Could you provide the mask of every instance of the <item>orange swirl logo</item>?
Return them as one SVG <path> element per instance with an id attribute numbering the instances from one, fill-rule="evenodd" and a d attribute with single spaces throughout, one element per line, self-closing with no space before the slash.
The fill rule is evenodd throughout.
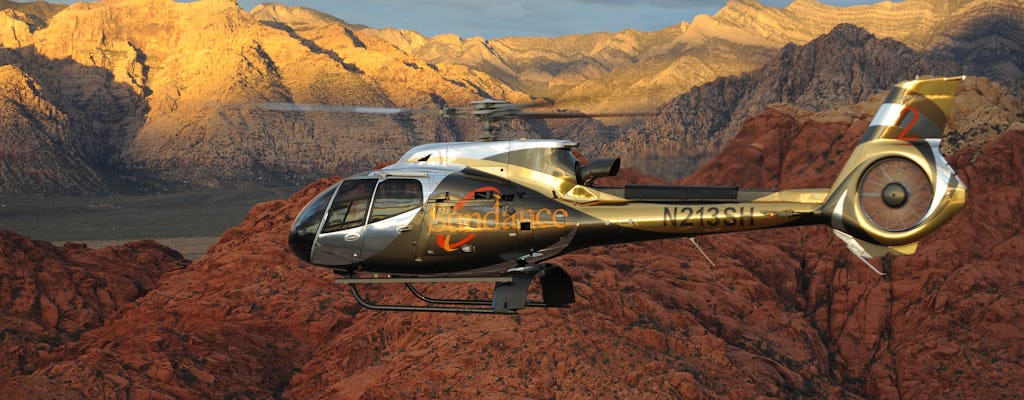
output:
<path id="1" fill-rule="evenodd" d="M 429 226 L 429 232 L 438 234 L 435 237 L 436 245 L 446 252 L 454 252 L 477 237 L 477 233 L 500 231 L 515 231 L 523 224 L 528 222 L 531 229 L 557 228 L 561 229 L 565 228 L 568 211 L 562 208 L 554 209 L 546 208 L 517 210 L 506 215 L 501 211 L 500 197 L 501 193 L 498 188 L 491 186 L 485 186 L 473 190 L 468 193 L 447 213 L 439 214 L 436 207 L 432 208 L 431 215 L 432 222 Z M 465 212 L 463 210 L 469 200 L 476 198 L 478 193 L 493 193 L 494 201 L 492 206 L 484 210 Z M 452 233 L 466 233 L 462 238 L 453 242 Z"/>

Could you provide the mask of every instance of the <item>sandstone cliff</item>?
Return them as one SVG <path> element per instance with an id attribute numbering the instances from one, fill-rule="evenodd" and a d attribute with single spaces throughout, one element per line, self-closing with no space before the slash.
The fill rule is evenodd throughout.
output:
<path id="1" fill-rule="evenodd" d="M 3 136 L 11 141 L 34 143 L 51 136 L 67 136 L 76 146 L 62 154 L 87 160 L 83 167 L 40 154 L 41 162 L 55 166 L 49 173 L 71 181 L 62 191 L 77 193 L 109 190 L 102 185 L 78 184 L 103 175 L 107 184 L 116 177 L 130 177 L 145 182 L 167 182 L 213 186 L 223 183 L 283 184 L 336 173 L 349 173 L 370 167 L 381 160 L 393 159 L 416 143 L 474 138 L 478 125 L 451 122 L 435 116 L 385 116 L 336 113 L 302 113 L 267 110 L 265 102 L 285 102 L 418 107 L 459 104 L 489 96 L 524 102 L 531 98 L 465 66 L 435 66 L 412 58 L 334 44 L 346 37 L 344 32 L 320 32 L 333 42 L 321 45 L 281 26 L 280 20 L 263 22 L 231 2 L 209 0 L 181 4 L 168 0 L 112 1 L 74 4 L 38 23 L 19 11 L 5 10 L 0 20 L 13 28 L 0 33 L 0 60 L 21 70 L 52 105 L 52 110 L 11 98 L 8 119 L 32 119 L 32 113 L 62 113 L 74 132 L 64 133 L 48 125 L 29 130 L 4 129 Z M 38 179 L 27 173 L 10 180 L 16 191 L 30 191 Z M 373 153 L 360 150 L 360 143 L 378 143 Z M 33 165 L 17 165 L 10 170 L 30 169 Z M 296 16 L 309 20 L 313 13 Z"/>
<path id="2" fill-rule="evenodd" d="M 203 1 L 193 3 L 155 2 L 106 2 L 76 5 L 55 16 L 47 28 L 35 33 L 37 51 L 49 57 L 68 57 L 84 64 L 99 63 L 114 72 L 115 79 L 134 86 L 150 107 L 143 126 L 132 134 L 119 159 L 125 168 L 163 179 L 213 185 L 220 181 L 277 182 L 293 180 L 298 176 L 315 176 L 364 168 L 382 159 L 394 158 L 411 144 L 424 140 L 453 139 L 452 130 L 436 118 L 423 120 L 358 115 L 282 113 L 259 108 L 261 102 L 288 102 L 395 106 L 379 84 L 333 52 L 313 46 L 285 31 L 266 26 L 230 2 Z M 353 144 L 368 141 L 379 143 L 376 154 L 352 151 Z M 92 53 L 99 51 L 112 56 L 98 59 Z"/>
<path id="3" fill-rule="evenodd" d="M 58 192 L 71 188 L 85 191 L 102 190 L 106 184 L 103 176 L 83 157 L 81 131 L 76 128 L 66 115 L 53 104 L 36 81 L 15 65 L 0 65 L 0 122 L 6 130 L 18 133 L 0 135 L 0 193 L 39 193 Z"/>

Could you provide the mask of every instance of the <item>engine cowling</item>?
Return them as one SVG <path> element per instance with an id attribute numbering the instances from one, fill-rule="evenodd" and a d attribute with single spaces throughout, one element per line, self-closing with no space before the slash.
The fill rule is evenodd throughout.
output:
<path id="1" fill-rule="evenodd" d="M 609 159 L 597 159 L 585 165 L 578 167 L 576 172 L 578 184 L 589 185 L 597 178 L 611 176 L 616 176 L 620 167 L 620 158 L 611 158 Z"/>

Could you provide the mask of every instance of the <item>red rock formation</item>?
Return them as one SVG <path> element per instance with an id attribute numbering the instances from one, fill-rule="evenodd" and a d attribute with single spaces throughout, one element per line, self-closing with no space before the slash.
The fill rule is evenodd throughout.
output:
<path id="1" fill-rule="evenodd" d="M 285 239 L 290 222 L 305 200 L 325 187 L 327 181 L 321 181 L 295 196 L 292 200 L 263 203 L 255 207 L 241 225 L 226 232 L 208 255 L 182 270 L 165 275 L 158 286 L 107 324 L 86 333 L 54 354 L 52 362 L 28 375 L 16 377 L 12 385 L 18 395 L 27 398 L 113 398 L 129 396 L 135 398 L 181 398 L 270 397 L 284 389 L 292 374 L 305 363 L 327 338 L 333 337 L 348 325 L 357 307 L 331 282 L 327 271 L 302 265 L 287 250 Z"/>
<path id="2" fill-rule="evenodd" d="M 136 242 L 95 250 L 87 249 L 84 245 L 68 244 L 59 248 L 45 242 L 31 240 L 8 231 L 0 231 L 0 330 L 0 378 L 6 380 L 18 375 L 30 373 L 51 361 L 55 350 L 64 343 L 73 342 L 83 333 L 99 327 L 127 306 L 156 286 L 156 282 L 162 274 L 185 267 L 187 261 L 174 251 L 151 241 Z"/>
<path id="3" fill-rule="evenodd" d="M 1017 360 L 1024 356 L 1024 349 L 1019 344 L 1024 336 L 1024 293 L 1021 289 L 1024 270 L 1016 260 L 1024 259 L 1024 237 L 1021 233 L 1024 189 L 1024 159 L 1013 151 L 1024 145 L 1024 126 L 1017 121 L 1000 133 L 982 136 L 989 141 L 961 147 L 950 160 L 969 188 L 967 207 L 949 224 L 924 240 L 916 255 L 873 261 L 890 272 L 888 277 L 877 277 L 845 250 L 844 246 L 821 227 L 707 238 L 712 252 L 729 254 L 746 265 L 759 280 L 771 285 L 785 305 L 804 312 L 830 351 L 834 371 L 846 391 L 871 398 L 1014 397 L 1024 389 L 1019 383 L 1024 373 Z M 782 110 L 770 110 L 750 120 L 718 158 L 688 179 L 688 183 L 714 182 L 754 186 L 763 181 L 785 187 L 827 186 L 869 119 L 864 115 L 802 117 Z M 984 83 L 968 82 L 963 90 L 967 105 L 959 101 L 954 110 L 974 113 L 980 104 L 970 92 L 987 90 Z M 778 252 L 764 262 L 766 245 Z"/>

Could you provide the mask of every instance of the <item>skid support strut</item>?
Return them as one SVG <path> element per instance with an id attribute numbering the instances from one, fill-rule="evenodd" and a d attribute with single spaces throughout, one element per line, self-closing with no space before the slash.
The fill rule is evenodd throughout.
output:
<path id="1" fill-rule="evenodd" d="M 515 314 L 517 310 L 527 307 L 563 307 L 574 301 L 571 282 L 564 270 L 558 267 L 526 273 L 514 273 L 500 276 L 484 277 L 355 277 L 334 278 L 336 283 L 347 284 L 353 296 L 360 305 L 369 309 L 383 311 L 407 311 L 498 314 Z M 450 299 L 430 297 L 414 285 L 418 283 L 475 283 L 478 282 L 495 282 L 495 288 L 492 300 L 470 299 Z M 375 303 L 368 300 L 359 293 L 357 286 L 363 284 L 403 284 L 415 297 L 429 305 L 392 305 Z M 545 302 L 526 301 L 527 293 L 531 281 L 539 272 L 541 279 Z"/>

